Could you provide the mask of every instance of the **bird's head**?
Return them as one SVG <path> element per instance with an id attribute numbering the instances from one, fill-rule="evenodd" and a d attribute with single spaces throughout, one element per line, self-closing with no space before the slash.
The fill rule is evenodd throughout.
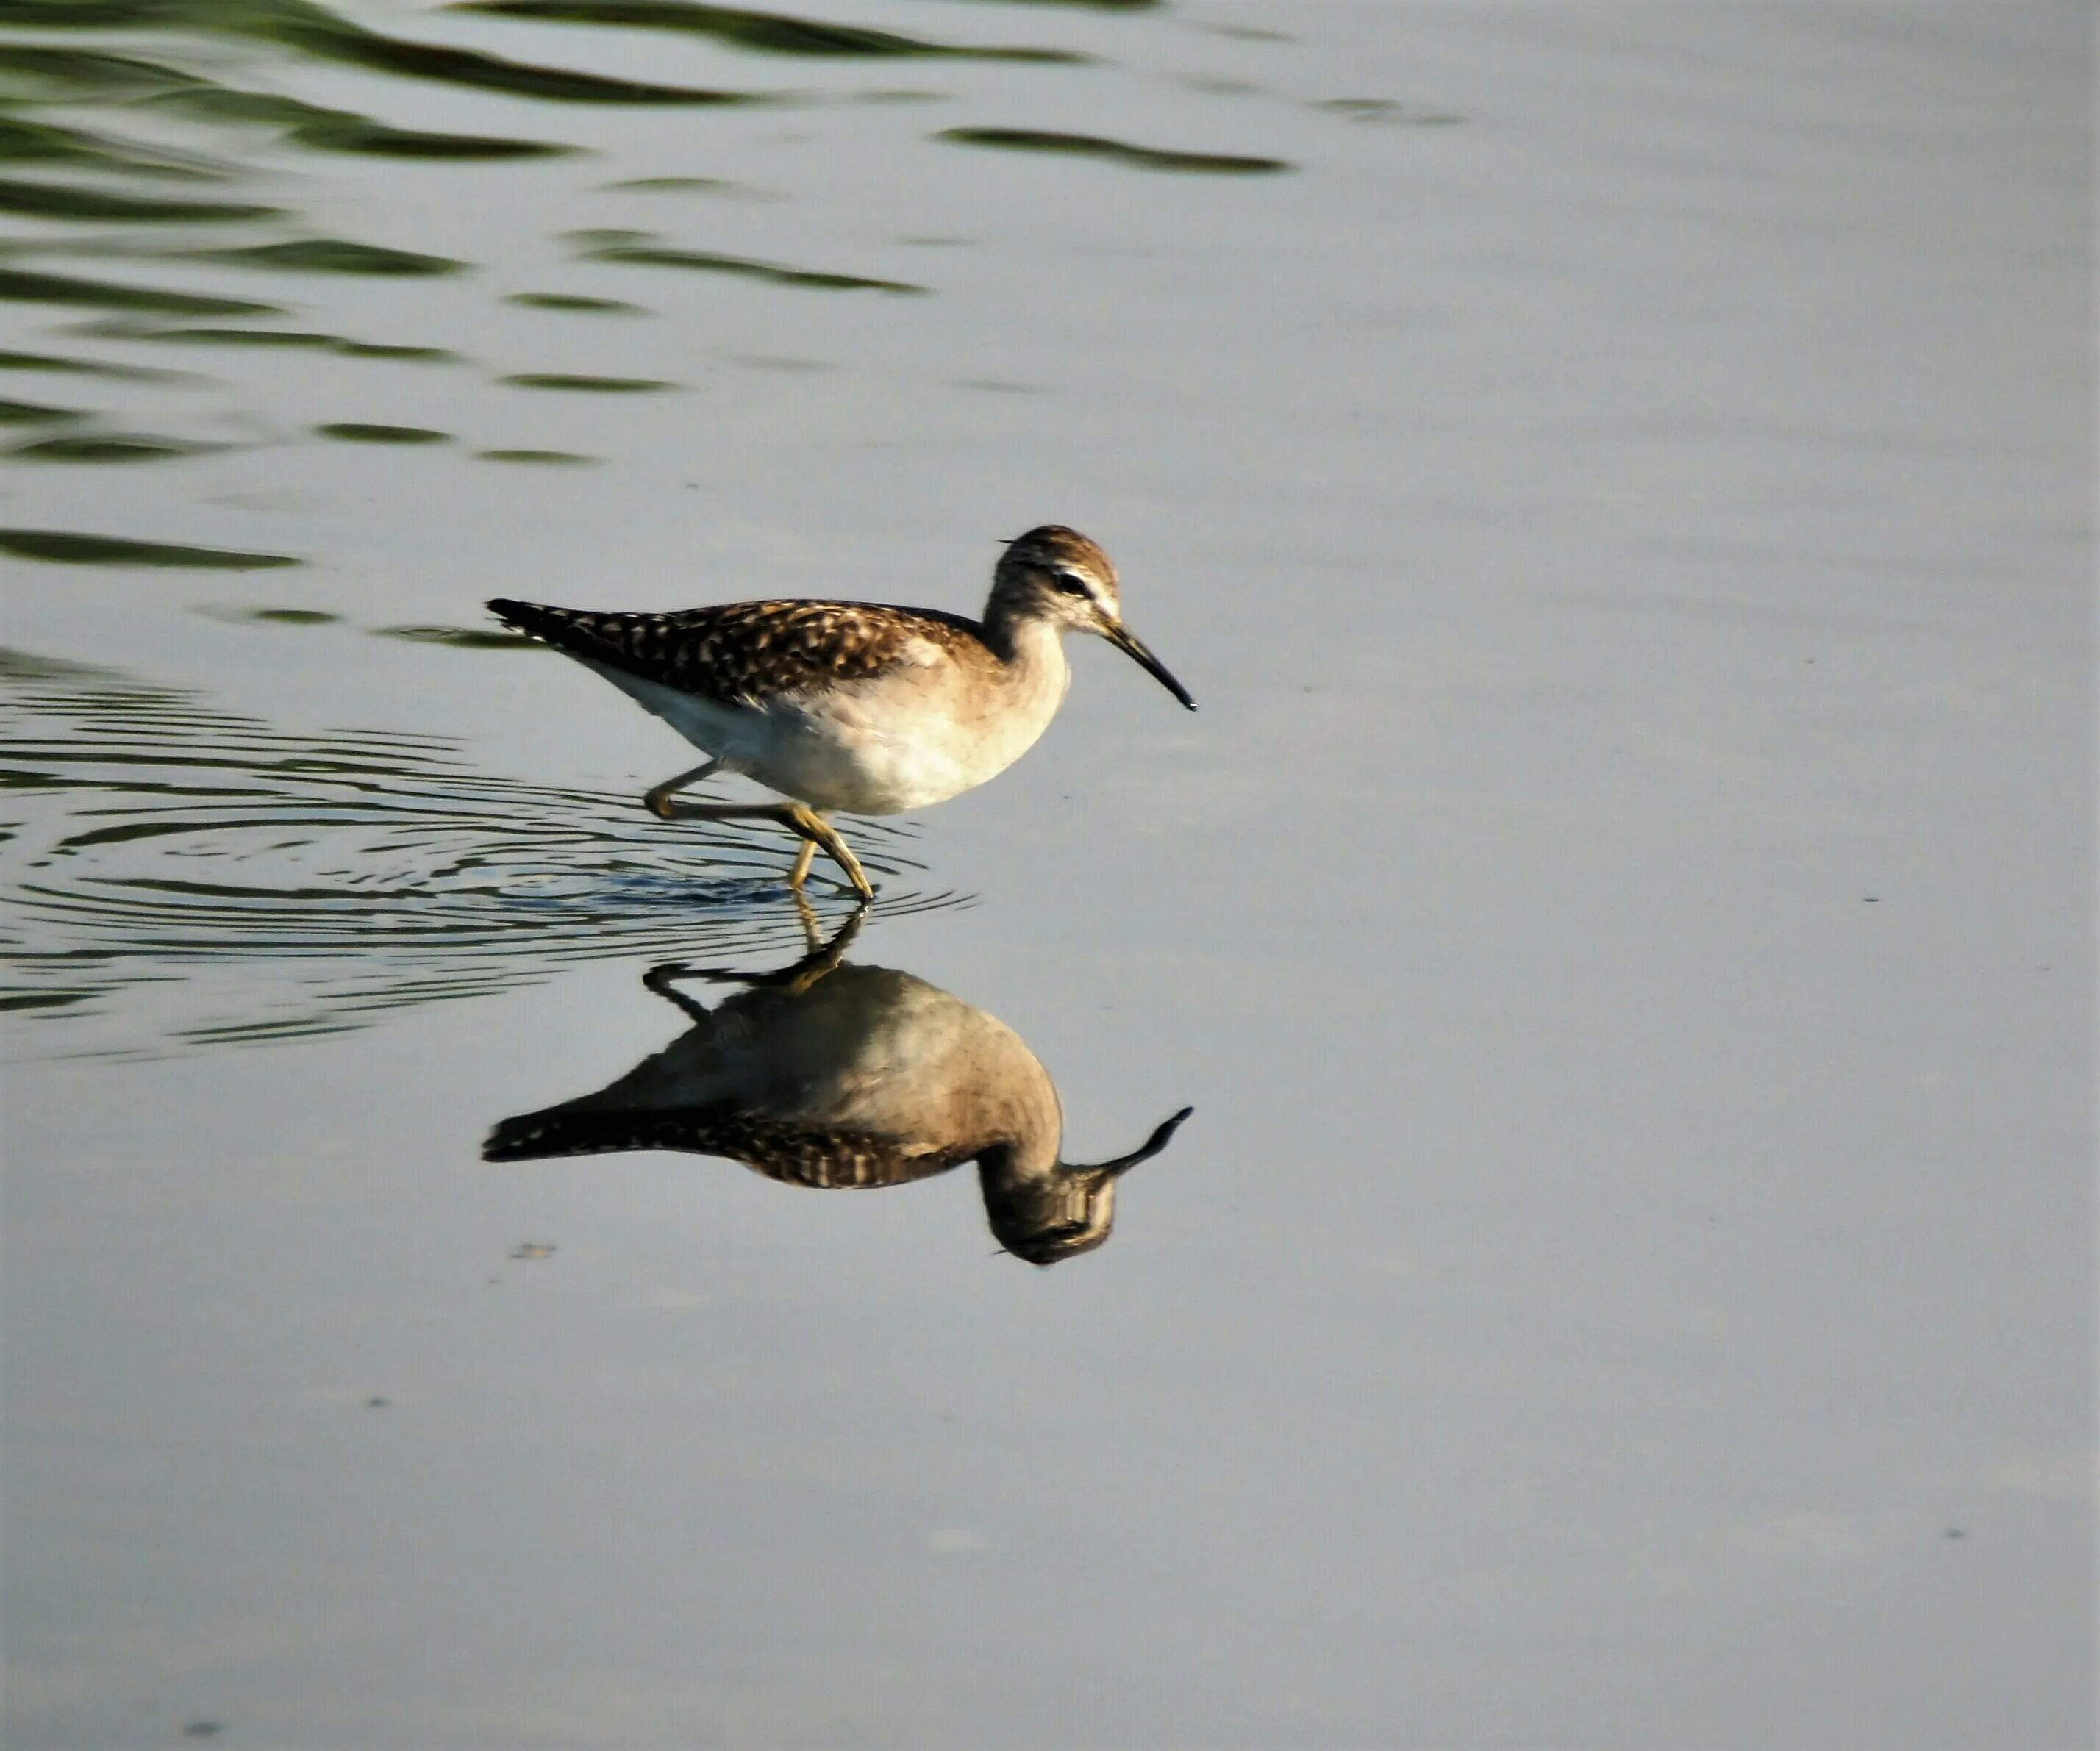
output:
<path id="1" fill-rule="evenodd" d="M 1036 527 L 1009 543 L 995 569 L 992 595 L 993 611 L 1012 619 L 1043 621 L 1061 630 L 1082 631 L 1103 637 L 1135 659 L 1189 710 L 1196 704 L 1185 689 L 1123 622 L 1119 582 L 1114 564 L 1097 543 L 1070 527 L 1052 524 Z"/>

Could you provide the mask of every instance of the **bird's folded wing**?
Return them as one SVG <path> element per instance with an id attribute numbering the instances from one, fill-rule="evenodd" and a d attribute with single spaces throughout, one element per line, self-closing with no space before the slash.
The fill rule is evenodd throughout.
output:
<path id="1" fill-rule="evenodd" d="M 901 666 L 923 664 L 977 642 L 973 625 L 960 616 L 851 602 L 788 600 L 740 602 L 672 613 L 605 613 L 497 599 L 488 605 L 501 619 L 574 656 L 700 696 L 733 703 L 747 703 L 875 677 Z"/>

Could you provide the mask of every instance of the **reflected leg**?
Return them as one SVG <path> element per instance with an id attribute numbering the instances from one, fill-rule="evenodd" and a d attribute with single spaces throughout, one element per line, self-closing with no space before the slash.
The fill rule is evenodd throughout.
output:
<path id="1" fill-rule="evenodd" d="M 796 965 L 752 983 L 777 984 L 793 995 L 801 995 L 841 964 L 846 950 L 858 936 L 869 910 L 869 901 L 862 898 L 829 943 L 818 943 L 814 936 L 815 915 L 797 893 L 797 902 L 805 912 L 805 928 L 812 933 L 809 952 Z"/>
<path id="2" fill-rule="evenodd" d="M 809 900 L 797 887 L 792 894 L 804 933 L 806 955 L 814 955 L 818 953 L 823 944 L 820 918 Z M 866 902 L 862 902 L 856 911 L 865 911 Z M 812 842 L 804 841 L 807 848 Z"/>
<path id="3" fill-rule="evenodd" d="M 683 964 L 670 963 L 651 968 L 642 977 L 646 988 L 673 1003 L 694 1022 L 711 1020 L 712 1012 L 681 990 L 670 981 L 690 974 Z"/>
<path id="4" fill-rule="evenodd" d="M 869 911 L 869 902 L 860 901 L 827 943 L 820 940 L 815 911 L 797 894 L 796 901 L 808 937 L 808 952 L 788 967 L 769 972 L 748 972 L 730 968 L 698 966 L 682 962 L 660 964 L 644 974 L 644 983 L 650 990 L 669 999 L 696 1019 L 712 1012 L 676 990 L 672 981 L 692 977 L 717 983 L 736 983 L 750 986 L 780 988 L 798 995 L 842 963 L 845 955 L 858 934 Z"/>

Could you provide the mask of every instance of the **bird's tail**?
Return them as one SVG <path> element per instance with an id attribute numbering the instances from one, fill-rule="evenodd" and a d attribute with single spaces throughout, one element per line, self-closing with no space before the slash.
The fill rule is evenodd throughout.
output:
<path id="1" fill-rule="evenodd" d="M 558 1107 L 500 1121 L 483 1145 L 483 1160 L 492 1162 L 514 1162 L 660 1149 L 690 1149 L 699 1127 L 690 1115 L 571 1107 Z"/>
<path id="2" fill-rule="evenodd" d="M 598 624 L 608 617 L 584 611 L 497 598 L 487 602 L 486 606 L 508 627 L 539 638 L 558 650 L 589 655 L 600 654 L 606 641 L 598 629 Z"/>

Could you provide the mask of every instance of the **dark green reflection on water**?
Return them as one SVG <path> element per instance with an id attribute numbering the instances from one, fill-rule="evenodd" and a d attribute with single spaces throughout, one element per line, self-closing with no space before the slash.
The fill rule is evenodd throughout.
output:
<path id="1" fill-rule="evenodd" d="M 445 348 L 404 344 L 358 342 L 346 339 L 336 342 L 335 350 L 345 355 L 420 363 L 445 363 L 459 361 L 461 355 Z"/>
<path id="2" fill-rule="evenodd" d="M 241 163 L 223 154 L 228 130 L 264 126 L 307 149 L 404 159 L 474 161 L 532 158 L 572 148 L 543 140 L 415 130 L 270 90 L 245 90 L 223 82 L 223 46 L 186 67 L 182 39 L 240 38 L 385 75 L 565 102 L 691 106 L 750 102 L 757 94 L 695 88 L 527 64 L 474 50 L 398 39 L 350 21 L 312 0 L 16 0 L 0 9 L 0 29 L 155 31 L 169 38 L 150 54 L 0 39 L 0 162 L 113 177 L 224 183 L 241 175 Z M 49 180 L 33 174 L 0 177 L 0 214 L 43 222 L 171 226 L 254 225 L 284 218 L 283 209 L 257 201 Z M 457 275 L 469 265 L 445 256 L 333 237 L 284 237 L 242 245 L 208 235 L 177 254 L 189 261 L 301 273 L 411 277 Z M 195 317 L 281 315 L 276 307 L 258 300 L 139 283 L 137 267 L 119 280 L 8 265 L 0 268 L 0 300 Z M 36 112 L 46 105 L 99 106 L 95 125 Z M 137 137 L 139 131 L 166 134 L 170 123 L 186 124 L 192 143 L 170 145 Z M 124 245 L 96 239 L 97 251 Z"/>
<path id="3" fill-rule="evenodd" d="M 1004 1250 L 1043 1267 L 1097 1249 L 1111 1237 L 1120 1177 L 1163 1151 L 1191 1109 L 1182 1108 L 1131 1153 L 1092 1166 L 1061 1161 L 1062 1109 L 1052 1078 L 1023 1041 L 998 1018 L 908 973 L 843 960 L 866 913 L 861 909 L 827 945 L 814 943 L 799 961 L 774 973 L 737 973 L 671 963 L 651 969 L 643 983 L 687 1018 L 688 1031 L 602 1090 L 498 1122 L 483 1147 L 485 1161 L 510 1162 L 652 1149 L 726 1157 L 781 1183 L 823 1190 L 867 1190 L 909 1184 L 975 1162 L 988 1224 Z M 710 1008 L 686 989 L 695 980 L 742 988 Z"/>
<path id="4" fill-rule="evenodd" d="M 274 127 L 297 143 L 316 149 L 399 157 L 499 159 L 541 156 L 573 149 L 540 141 L 427 132 L 396 128 L 351 112 L 318 106 L 287 95 L 232 88 L 182 68 L 130 57 L 27 44 L 0 42 L 0 104 L 51 102 L 130 104 L 201 121 Z M 152 174 L 206 174 L 199 168 L 158 158 L 151 149 L 49 124 L 8 117 L 0 120 L 0 158 L 42 158 Z"/>
<path id="5" fill-rule="evenodd" d="M 214 619 L 229 624 L 252 624 L 268 626 L 311 627 L 340 624 L 341 616 L 321 611 L 293 608 L 249 608 L 241 609 L 201 611 Z"/>
<path id="6" fill-rule="evenodd" d="M 527 292 L 507 294 L 505 302 L 522 307 L 582 314 L 650 315 L 643 307 L 623 300 L 577 294 Z"/>
<path id="7" fill-rule="evenodd" d="M 620 394 L 654 392 L 676 388 L 676 385 L 663 380 L 617 377 L 565 373 L 526 373 L 507 375 L 499 380 L 515 386 L 554 391 Z"/>
<path id="8" fill-rule="evenodd" d="M 256 220 L 279 216 L 282 210 L 262 205 L 146 198 L 49 183 L 0 179 L 0 213 L 61 219 L 153 223 L 231 222 Z"/>
<path id="9" fill-rule="evenodd" d="M 319 332 L 212 327 L 170 328 L 124 319 L 104 319 L 76 327 L 76 333 L 125 340 L 214 346 L 271 349 L 300 349 L 423 363 L 457 363 L 461 355 L 442 347 L 355 341 Z M 143 375 L 173 375 L 143 372 Z"/>
<path id="10" fill-rule="evenodd" d="M 338 336 L 310 331 L 193 327 L 172 328 L 125 321 L 104 321 L 79 325 L 75 332 L 122 340 L 177 342 L 199 345 L 288 349 L 336 350 L 344 344 Z"/>
<path id="11" fill-rule="evenodd" d="M 0 349 L 0 369 L 70 375 L 82 375 L 139 382 L 181 381 L 183 374 L 103 361 Z"/>
<path id="12" fill-rule="evenodd" d="M 187 250 L 188 258 L 249 267 L 315 273 L 410 277 L 445 276 L 463 271 L 468 264 L 448 258 L 336 239 L 315 238 L 289 240 L 269 244 Z"/>
<path id="13" fill-rule="evenodd" d="M 494 161 L 565 154 L 577 149 L 557 143 L 508 138 L 430 132 L 394 127 L 353 112 L 321 107 L 277 94 L 237 90 L 198 83 L 157 99 L 157 107 L 209 120 L 276 127 L 295 143 L 313 149 L 388 157 L 474 161 Z"/>
<path id="14" fill-rule="evenodd" d="M 1165 4 L 1165 0 L 966 0 L 966 3 L 1017 5 L 1048 7 L 1060 7 L 1083 10 L 1109 11 L 1139 11 L 1155 9 Z"/>
<path id="15" fill-rule="evenodd" d="M 151 434 L 119 433 L 66 434 L 20 444 L 6 453 L 14 459 L 36 461 L 78 463 L 130 463 L 171 459 L 215 452 L 232 447 L 223 444 Z"/>
<path id="16" fill-rule="evenodd" d="M 192 315 L 226 315 L 280 313 L 275 306 L 258 302 L 85 280 L 69 276 L 0 267 L 0 301 L 43 302 Z"/>
<path id="17" fill-rule="evenodd" d="M 558 101 L 645 104 L 715 104 L 751 100 L 748 94 L 656 84 L 514 62 L 480 51 L 397 38 L 360 27 L 310 0 L 11 0 L 3 21 L 17 26 L 84 29 L 155 28 L 264 41 L 319 59 L 415 78 Z"/>
<path id="18" fill-rule="evenodd" d="M 605 185 L 609 190 L 652 192 L 719 192 L 740 191 L 744 187 L 731 179 L 688 175 L 662 175 L 619 179 Z"/>
<path id="19" fill-rule="evenodd" d="M 477 770 L 443 741 L 381 731 L 290 732 L 216 707 L 196 694 L 91 668 L 0 651 L 0 809 L 11 851 L 0 893 L 7 1000 L 27 1017 L 9 1034 L 15 1055 L 154 1055 L 209 1044 L 249 1042 L 365 1026 L 391 1008 L 538 981 L 570 961 L 633 953 L 721 955 L 775 953 L 801 937 L 784 885 L 793 847 L 774 833 L 718 823 L 701 834 L 648 817 L 630 796 L 519 783 Z M 902 835 L 876 827 L 867 863 L 898 882 Z M 890 912 L 957 903 L 955 896 L 902 893 L 883 902 Z"/>
<path id="20" fill-rule="evenodd" d="M 323 424 L 314 428 L 317 434 L 341 441 L 392 445 L 417 445 L 442 443 L 452 441 L 450 434 L 430 429 L 393 425 L 346 421 Z"/>
<path id="21" fill-rule="evenodd" d="M 0 528 L 0 551 L 20 558 L 68 564 L 241 571 L 291 567 L 302 563 L 298 558 L 284 555 L 197 547 L 88 533 L 20 528 Z"/>
<path id="22" fill-rule="evenodd" d="M 227 173 L 223 167 L 179 157 L 171 152 L 128 142 L 122 144 L 82 130 L 31 121 L 0 110 L 0 161 L 19 162 L 62 162 L 70 166 L 173 179 L 208 180 L 222 179 Z"/>
<path id="23" fill-rule="evenodd" d="M 60 422 L 83 417 L 79 411 L 39 404 L 0 399 L 0 425 L 31 425 Z"/>
<path id="24" fill-rule="evenodd" d="M 607 240 L 590 244 L 580 253 L 586 260 L 683 269 L 734 276 L 803 289 L 842 290 L 875 290 L 893 293 L 915 294 L 926 293 L 929 288 L 909 283 L 834 272 L 796 268 L 766 262 L 708 252 L 674 249 L 624 240 Z M 621 234 L 611 232 L 607 236 L 617 240 Z"/>
<path id="25" fill-rule="evenodd" d="M 1293 168 L 1287 161 L 1268 157 L 1200 152 L 1139 146 L 1105 137 L 1049 130 L 991 127 L 960 127 L 943 130 L 937 138 L 961 143 L 1019 151 L 1095 158 L 1144 170 L 1198 174 L 1255 174 L 1282 172 Z"/>
<path id="26" fill-rule="evenodd" d="M 171 67 L 128 55 L 45 43 L 0 42 L 0 100 L 53 101 L 129 98 L 193 83 L 195 76 Z M 7 22 L 32 23 L 20 7 L 10 7 L 4 15 Z M 88 7 L 81 7 L 77 23 L 89 24 Z"/>
<path id="27" fill-rule="evenodd" d="M 950 57 L 1030 63 L 1073 64 L 1088 58 L 1073 51 L 1019 46 L 974 47 L 944 43 L 870 28 L 823 22 L 686 0 L 457 0 L 453 10 L 591 24 L 642 28 L 702 36 L 748 49 L 786 55 L 827 57 Z"/>

